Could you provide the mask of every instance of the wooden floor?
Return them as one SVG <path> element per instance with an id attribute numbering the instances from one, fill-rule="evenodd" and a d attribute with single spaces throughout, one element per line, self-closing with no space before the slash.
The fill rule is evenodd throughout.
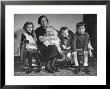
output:
<path id="1" fill-rule="evenodd" d="M 22 62 L 20 61 L 20 57 L 14 57 L 14 61 L 15 59 L 14 64 L 14 75 L 17 76 L 97 76 L 97 66 L 93 63 L 89 63 L 89 66 L 90 74 L 86 74 L 82 71 L 81 71 L 77 74 L 75 74 L 73 73 L 74 67 L 63 67 L 59 66 L 59 72 L 52 73 L 48 73 L 44 71 L 46 70 L 42 68 L 42 69 L 39 73 L 35 73 L 33 69 L 33 72 L 29 74 L 26 74 L 24 71 L 24 66 Z"/>

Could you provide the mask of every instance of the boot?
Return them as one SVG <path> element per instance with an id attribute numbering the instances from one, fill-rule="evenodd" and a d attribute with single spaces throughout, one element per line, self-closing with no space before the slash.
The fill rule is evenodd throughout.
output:
<path id="1" fill-rule="evenodd" d="M 58 67 L 52 67 L 52 70 L 55 72 L 59 72 Z"/>
<path id="2" fill-rule="evenodd" d="M 47 68 L 46 66 L 45 71 L 49 73 L 54 73 L 54 70 L 51 68 Z"/>
<path id="3" fill-rule="evenodd" d="M 41 67 L 39 65 L 35 71 L 37 73 L 39 73 L 41 71 Z"/>
<path id="4" fill-rule="evenodd" d="M 86 74 L 90 74 L 90 72 L 88 68 L 88 66 L 84 66 L 84 71 Z"/>
<path id="5" fill-rule="evenodd" d="M 28 67 L 30 68 L 26 69 L 25 73 L 27 74 L 32 72 L 33 68 L 32 70 L 32 67 Z"/>
<path id="6" fill-rule="evenodd" d="M 76 67 L 73 72 L 75 73 L 73 74 L 78 74 L 80 72 L 80 68 L 81 67 L 77 66 Z"/>

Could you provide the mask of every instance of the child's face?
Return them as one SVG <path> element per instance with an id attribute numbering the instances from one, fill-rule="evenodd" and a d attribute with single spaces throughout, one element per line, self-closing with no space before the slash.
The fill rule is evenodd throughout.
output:
<path id="1" fill-rule="evenodd" d="M 62 33 L 63 37 L 67 37 L 69 35 L 68 30 L 63 30 Z"/>
<path id="2" fill-rule="evenodd" d="M 32 33 L 30 32 L 34 29 L 33 28 L 32 24 L 28 24 L 26 27 L 27 32 Z"/>
<path id="3" fill-rule="evenodd" d="M 77 28 L 77 32 L 80 34 L 86 33 L 85 32 L 85 27 L 83 26 L 81 26 Z"/>
<path id="4" fill-rule="evenodd" d="M 54 29 L 51 28 L 47 28 L 46 30 L 46 34 L 49 36 L 51 36 L 53 34 L 52 30 Z"/>

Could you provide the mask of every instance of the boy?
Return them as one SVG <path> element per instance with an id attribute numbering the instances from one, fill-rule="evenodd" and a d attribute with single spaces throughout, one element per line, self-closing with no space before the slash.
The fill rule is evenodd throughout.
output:
<path id="1" fill-rule="evenodd" d="M 80 71 L 80 63 L 81 59 L 79 60 L 78 58 L 80 54 L 81 57 L 79 58 L 82 58 L 84 63 L 83 62 L 84 72 L 87 74 L 89 74 L 88 65 L 88 48 L 89 40 L 88 33 L 85 32 L 86 26 L 85 28 L 86 24 L 83 22 L 79 22 L 78 24 L 77 22 L 76 29 L 76 33 L 74 35 L 72 42 L 72 49 L 73 53 L 71 54 L 73 54 L 73 58 L 75 63 L 75 67 L 76 67 L 74 71 L 75 74 L 78 74 Z"/>
<path id="2" fill-rule="evenodd" d="M 21 38 L 21 42 L 24 46 L 25 44 L 25 52 L 26 50 L 25 54 L 26 52 L 25 56 L 27 57 L 29 65 L 27 71 L 26 69 L 25 73 L 31 73 L 33 69 L 32 68 L 32 57 L 34 57 L 36 61 L 37 67 L 37 68 L 36 72 L 40 72 L 40 62 L 38 58 L 38 51 L 36 43 L 37 40 L 34 34 L 34 29 L 33 31 L 34 26 L 33 23 L 28 21 L 28 22 L 25 23 L 23 27 L 24 31 Z"/>
<path id="3" fill-rule="evenodd" d="M 72 54 L 71 50 L 71 46 L 72 42 L 71 44 L 72 40 L 73 32 L 69 30 L 68 31 L 68 27 L 62 27 L 60 30 L 60 36 L 61 44 L 61 48 L 63 52 L 63 54 L 65 54 L 64 58 L 66 61 L 70 61 L 72 63 L 74 62 L 70 59 L 72 58 L 71 52 Z M 67 64 L 66 62 L 65 66 Z"/>
<path id="4" fill-rule="evenodd" d="M 65 52 L 66 53 L 67 51 L 67 56 L 69 58 L 71 57 L 69 56 L 68 55 L 70 55 L 71 50 L 70 52 L 71 48 L 71 43 L 72 37 L 69 33 L 68 27 L 62 27 L 60 30 L 61 34 L 60 38 L 61 42 L 61 47 L 64 53 Z"/>

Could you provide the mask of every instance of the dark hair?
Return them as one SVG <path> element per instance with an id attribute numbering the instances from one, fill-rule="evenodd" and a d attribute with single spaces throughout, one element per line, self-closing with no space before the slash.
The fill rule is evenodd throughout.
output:
<path id="1" fill-rule="evenodd" d="M 84 22 L 79 22 L 78 24 L 77 22 L 76 28 L 83 26 L 86 28 L 86 23 Z"/>
<path id="2" fill-rule="evenodd" d="M 41 24 L 41 19 L 45 17 L 48 23 L 48 20 L 46 16 L 44 15 L 43 15 L 39 17 L 38 20 L 38 24 Z"/>
<path id="3" fill-rule="evenodd" d="M 23 27 L 24 30 L 26 30 L 26 26 L 30 24 L 32 24 L 33 29 L 34 28 L 34 24 L 32 22 L 29 21 L 25 22 L 25 23 Z"/>
<path id="4" fill-rule="evenodd" d="M 68 29 L 68 27 L 61 27 L 60 30 L 60 35 L 62 31 L 64 31 Z"/>

